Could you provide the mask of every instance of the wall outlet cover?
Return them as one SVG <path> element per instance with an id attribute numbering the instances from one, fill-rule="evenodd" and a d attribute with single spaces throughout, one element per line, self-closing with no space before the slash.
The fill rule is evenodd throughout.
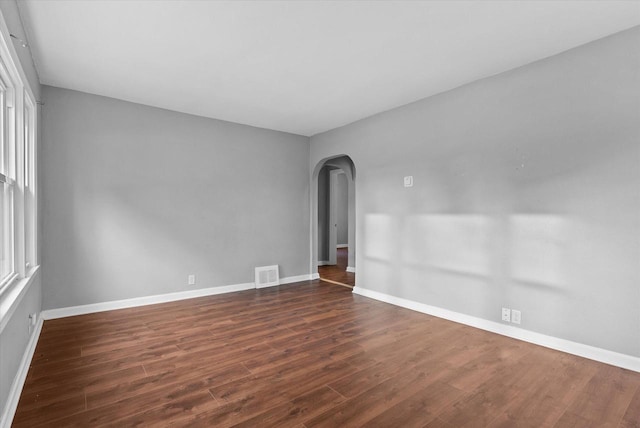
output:
<path id="1" fill-rule="evenodd" d="M 413 176 L 405 176 L 404 179 L 404 187 L 412 187 L 413 185 Z"/>
<path id="2" fill-rule="evenodd" d="M 188 275 L 188 285 L 195 285 L 196 281 L 196 279 L 195 275 L 191 274 L 192 275 Z"/>
<path id="3" fill-rule="evenodd" d="M 511 322 L 516 324 L 520 324 L 521 322 L 521 311 L 513 309 L 511 311 Z"/>
<path id="4" fill-rule="evenodd" d="M 508 308 L 502 308 L 502 321 L 510 322 L 511 320 L 511 310 Z"/>

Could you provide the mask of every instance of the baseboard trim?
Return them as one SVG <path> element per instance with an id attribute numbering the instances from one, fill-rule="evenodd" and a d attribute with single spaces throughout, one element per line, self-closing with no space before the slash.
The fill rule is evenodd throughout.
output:
<path id="1" fill-rule="evenodd" d="M 338 249 L 344 248 L 348 248 L 348 244 L 337 244 L 336 247 Z"/>
<path id="2" fill-rule="evenodd" d="M 356 273 L 356 268 L 351 266 L 347 266 L 346 270 L 347 272 Z"/>
<path id="3" fill-rule="evenodd" d="M 304 274 L 306 275 L 301 275 L 289 277 L 284 278 L 280 279 L 280 285 L 281 285 L 298 282 L 307 281 L 314 279 L 312 274 Z"/>
<path id="4" fill-rule="evenodd" d="M 315 273 L 313 274 L 312 274 L 310 279 L 313 280 L 320 279 L 320 277 L 319 273 Z"/>
<path id="5" fill-rule="evenodd" d="M 91 304 L 62 308 L 43 310 L 42 315 L 43 319 L 46 320 L 86 314 L 128 308 L 181 300 L 219 294 L 255 289 L 255 283 L 246 283 L 226 286 L 214 287 L 150 296 L 114 301 Z"/>
<path id="6" fill-rule="evenodd" d="M 32 333 L 22 358 L 16 374 L 10 388 L 7 400 L 0 419 L 0 427 L 7 428 L 11 426 L 19 401 L 21 394 L 30 366 L 43 325 L 43 317 L 39 316 L 34 330 Z"/>
<path id="7" fill-rule="evenodd" d="M 317 264 L 319 266 L 323 266 L 328 265 L 331 263 L 328 261 L 318 261 Z"/>
<path id="8" fill-rule="evenodd" d="M 312 279 L 312 275 L 310 274 L 304 274 L 306 275 L 301 275 L 289 277 L 282 278 L 280 279 L 278 284 L 272 284 L 272 285 L 256 287 L 257 289 L 261 289 L 274 287 L 279 285 L 283 285 L 291 283 L 306 281 L 308 281 Z"/>
<path id="9" fill-rule="evenodd" d="M 356 286 L 353 290 L 353 293 L 408 309 L 456 322 L 516 339 L 553 349 L 637 372 L 640 372 L 640 358 L 592 346 L 538 333 L 512 326 L 499 323 L 441 308 L 386 294 Z"/>
<path id="10" fill-rule="evenodd" d="M 213 295 L 242 291 L 252 289 L 256 289 L 256 284 L 253 282 L 224 286 L 214 287 L 157 295 L 114 301 L 105 302 L 62 308 L 43 310 L 41 315 L 44 320 L 54 319 L 120 309 L 136 307 L 169 302 Z M 280 285 L 285 284 L 315 279 L 312 274 L 301 275 L 283 278 L 280 279 Z"/>

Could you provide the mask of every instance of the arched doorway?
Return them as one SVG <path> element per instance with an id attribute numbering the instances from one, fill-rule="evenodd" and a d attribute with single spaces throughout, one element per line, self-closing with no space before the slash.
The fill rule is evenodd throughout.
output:
<path id="1" fill-rule="evenodd" d="M 312 263 L 311 272 L 319 275 L 321 279 L 353 287 L 355 283 L 356 260 L 355 229 L 355 165 L 348 155 L 339 155 L 330 158 L 326 158 L 319 162 L 314 169 L 312 177 L 312 248 L 311 255 Z"/>

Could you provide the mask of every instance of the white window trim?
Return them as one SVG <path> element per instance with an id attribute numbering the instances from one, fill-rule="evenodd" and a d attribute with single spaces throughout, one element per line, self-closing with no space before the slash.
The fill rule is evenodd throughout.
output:
<path id="1" fill-rule="evenodd" d="M 9 107 L 12 113 L 12 118 L 7 124 L 14 142 L 13 147 L 14 152 L 8 174 L 0 174 L 0 181 L 11 184 L 14 192 L 14 202 L 13 207 L 14 225 L 13 229 L 14 239 L 14 272 L 0 284 L 0 318 L 0 325 L 4 325 L 6 316 L 10 314 L 11 310 L 19 301 L 23 293 L 16 293 L 17 289 L 26 283 L 30 283 L 33 275 L 38 271 L 38 265 L 26 267 L 26 253 L 28 246 L 25 240 L 25 208 L 24 151 L 26 142 L 24 138 L 24 122 L 25 102 L 31 107 L 33 130 L 33 186 L 34 196 L 32 214 L 33 233 L 31 250 L 34 255 L 34 262 L 37 263 L 38 248 L 37 213 L 37 166 L 38 112 L 36 98 L 30 86 L 21 64 L 2 14 L 0 10 L 0 58 L 11 82 L 12 95 Z"/>
<path id="2" fill-rule="evenodd" d="M 28 91 L 24 90 L 23 112 L 28 109 L 31 113 L 28 116 L 23 113 L 23 126 L 21 128 L 24 132 L 25 126 L 25 120 L 29 121 L 30 134 L 23 137 L 23 157 L 26 152 L 28 147 L 29 158 L 23 158 L 21 164 L 23 169 L 29 162 L 29 166 L 22 174 L 23 180 L 22 184 L 23 188 L 23 203 L 24 215 L 21 217 L 25 220 L 23 237 L 24 241 L 22 248 L 23 248 L 24 259 L 22 264 L 24 271 L 23 277 L 26 276 L 30 268 L 38 265 L 38 223 L 37 219 L 38 205 L 38 197 L 37 150 L 37 141 L 38 136 L 37 129 L 37 104 L 32 96 Z M 29 242 L 26 233 L 27 227 L 31 227 L 31 234 Z M 27 198 L 30 198 L 30 206 L 31 212 L 27 212 Z M 31 175 L 27 183 L 27 172 Z M 34 194 L 29 194 L 30 189 Z M 29 264 L 29 259 L 33 262 Z"/>
<path id="3" fill-rule="evenodd" d="M 16 87 L 19 86 L 19 82 L 10 70 L 11 58 L 0 57 L 0 85 L 3 95 L 3 101 L 0 105 L 0 114 L 2 118 L 2 132 L 0 146 L 2 153 L 2 164 L 0 168 L 2 175 L 10 196 L 9 200 L 3 200 L 2 214 L 8 214 L 11 229 L 2 234 L 2 239 L 10 239 L 9 254 L 2 254 L 9 262 L 11 269 L 7 276 L 3 276 L 0 290 L 1 294 L 21 272 L 17 270 L 16 260 L 18 255 L 20 243 L 16 239 L 19 234 L 17 207 L 20 203 L 19 184 L 16 174 L 16 162 L 19 156 L 19 139 L 16 133 L 16 122 L 20 119 L 15 108 L 18 103 Z M 3 228 L 7 219 L 1 218 Z M 0 245 L 4 248 L 5 243 L 0 241 Z M 3 192 L 2 199 L 7 195 Z"/>

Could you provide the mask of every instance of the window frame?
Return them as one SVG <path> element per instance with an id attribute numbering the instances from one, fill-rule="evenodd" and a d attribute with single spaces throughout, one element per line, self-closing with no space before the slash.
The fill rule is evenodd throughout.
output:
<path id="1" fill-rule="evenodd" d="M 24 95 L 23 118 L 23 124 L 22 128 L 24 132 L 23 139 L 23 157 L 22 162 L 24 170 L 23 173 L 23 207 L 24 213 L 22 217 L 24 218 L 24 262 L 25 276 L 31 268 L 38 265 L 38 229 L 37 214 L 38 210 L 37 195 L 37 102 L 26 89 Z"/>
<path id="2" fill-rule="evenodd" d="M 0 278 L 0 294 L 20 275 L 16 268 L 16 259 L 18 247 L 16 224 L 16 186 L 15 163 L 17 143 L 15 123 L 16 119 L 15 110 L 16 98 L 15 83 L 5 63 L 4 58 L 0 57 L 0 181 L 3 186 L 0 196 L 3 200 L 0 212 L 0 228 L 4 229 L 6 220 L 9 222 L 9 230 L 0 235 L 2 239 L 9 239 L 8 249 L 10 254 L 8 255 L 10 268 L 7 274 Z M 3 253 L 5 249 L 5 242 L 0 242 Z M 8 213 L 8 220 L 3 216 Z"/>
<path id="3" fill-rule="evenodd" d="M 32 277 L 38 269 L 37 161 L 38 121 L 38 104 L 25 75 L 5 24 L 0 15 L 0 85 L 3 89 L 4 96 L 0 96 L 0 114 L 2 139 L 0 145 L 0 196 L 3 200 L 0 215 L 0 224 L 4 229 L 5 211 L 10 217 L 10 226 L 6 235 L 10 237 L 11 267 L 6 275 L 0 279 L 0 308 L 7 304 L 14 305 L 5 299 L 13 301 L 14 287 Z M 5 310 L 0 310 L 0 323 L 4 322 Z M 0 233 L 0 239 L 6 239 L 5 235 Z M 9 197 L 4 193 L 9 188 Z M 5 205 L 6 201 L 10 201 L 10 205 Z"/>

